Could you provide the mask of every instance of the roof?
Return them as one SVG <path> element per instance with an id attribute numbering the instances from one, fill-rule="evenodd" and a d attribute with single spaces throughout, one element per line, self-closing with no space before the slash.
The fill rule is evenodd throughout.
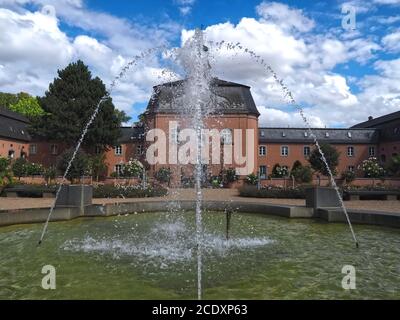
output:
<path id="1" fill-rule="evenodd" d="M 258 117 L 260 115 L 258 111 L 250 91 L 250 87 L 248 86 L 232 82 L 222 80 L 214 77 L 211 84 L 211 91 L 215 94 L 217 106 L 214 111 L 214 113 L 231 114 L 250 114 Z M 153 87 L 154 91 L 147 108 L 147 113 L 179 113 L 183 111 L 183 107 L 184 84 L 186 80 L 177 81 L 166 83 Z"/>
<path id="2" fill-rule="evenodd" d="M 357 144 L 362 143 L 373 144 L 378 143 L 379 137 L 379 131 L 376 129 L 344 129 L 322 128 L 313 128 L 311 129 L 316 136 L 318 141 L 328 143 L 345 144 L 350 143 Z M 313 139 L 310 136 L 307 128 L 259 128 L 259 143 L 304 143 L 308 144 L 313 143 Z"/>
<path id="3" fill-rule="evenodd" d="M 373 128 L 381 125 L 391 121 L 400 120 L 400 111 L 399 111 L 381 116 L 377 118 L 374 118 L 370 120 L 355 125 L 351 128 Z"/>
<path id="4" fill-rule="evenodd" d="M 131 143 L 136 140 L 142 140 L 144 136 L 144 128 L 142 127 L 121 127 L 121 132 L 122 134 L 118 141 L 120 142 L 118 143 Z"/>
<path id="5" fill-rule="evenodd" d="M 9 110 L 5 108 L 0 108 L 0 137 L 9 139 L 13 140 L 24 141 L 28 142 L 32 139 L 28 133 L 29 120 L 25 117 L 19 114 Z"/>

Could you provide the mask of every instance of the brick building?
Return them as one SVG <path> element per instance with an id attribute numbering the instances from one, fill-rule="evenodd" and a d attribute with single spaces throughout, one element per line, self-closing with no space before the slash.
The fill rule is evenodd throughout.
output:
<path id="1" fill-rule="evenodd" d="M 213 90 L 217 98 L 214 110 L 204 121 L 206 128 L 219 130 L 222 137 L 222 143 L 220 147 L 221 160 L 225 160 L 223 151 L 226 144 L 231 144 L 233 148 L 239 145 L 244 153 L 247 147 L 244 135 L 239 144 L 231 134 L 236 129 L 244 130 L 252 128 L 254 144 L 252 151 L 254 158 L 254 173 L 260 171 L 262 178 L 267 178 L 275 164 L 286 167 L 290 170 L 296 160 L 307 165 L 307 158 L 313 148 L 312 139 L 305 128 L 292 128 L 262 127 L 257 126 L 259 114 L 250 91 L 250 87 L 240 84 L 214 79 Z M 188 125 L 187 119 L 190 115 L 182 115 L 179 92 L 184 81 L 177 81 L 153 87 L 153 93 L 144 116 L 144 121 L 142 126 L 121 128 L 122 134 L 117 145 L 106 152 L 106 162 L 108 166 L 108 177 L 114 172 L 121 172 L 124 165 L 131 159 L 139 159 L 146 167 L 150 176 L 162 167 L 172 168 L 174 181 L 178 186 L 182 177 L 189 177 L 193 175 L 193 165 L 177 165 L 168 163 L 149 165 L 146 161 L 146 152 L 151 142 L 146 141 L 146 133 L 153 129 L 162 129 L 166 134 L 167 141 L 176 139 L 177 134 Z M 340 159 L 338 173 L 348 170 L 355 170 L 361 162 L 371 156 L 375 156 L 384 164 L 388 162 L 392 156 L 397 155 L 400 149 L 400 111 L 360 123 L 350 128 L 318 128 L 312 129 L 319 141 L 331 144 L 340 151 Z M 66 149 L 62 143 L 38 141 L 31 138 L 27 132 L 28 122 L 26 118 L 5 109 L 0 109 L 0 156 L 13 158 L 25 156 L 31 161 L 48 166 L 54 164 L 58 156 Z M 222 168 L 237 167 L 234 158 L 231 164 L 212 164 L 203 166 L 204 173 L 209 176 L 219 174 Z M 177 123 L 176 132 L 171 132 L 169 126 L 171 120 Z M 167 155 L 170 147 L 168 142 L 166 147 Z"/>
<path id="2" fill-rule="evenodd" d="M 29 145 L 31 138 L 28 133 L 27 129 L 29 124 L 29 120 L 23 116 L 17 113 L 11 111 L 7 109 L 0 107 L 0 157 L 5 157 L 9 158 L 14 159 L 21 157 L 27 157 L 29 150 Z"/>

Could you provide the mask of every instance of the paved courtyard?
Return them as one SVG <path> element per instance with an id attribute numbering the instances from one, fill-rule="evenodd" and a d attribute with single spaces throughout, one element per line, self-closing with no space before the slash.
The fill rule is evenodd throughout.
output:
<path id="1" fill-rule="evenodd" d="M 289 205 L 305 205 L 305 200 L 299 199 L 279 199 L 257 198 L 248 198 L 238 196 L 238 191 L 234 189 L 204 189 L 203 192 L 205 200 L 232 200 L 254 202 Z M 0 198 L 0 210 L 36 208 L 50 207 L 54 200 L 53 199 L 35 198 Z M 360 200 L 362 201 L 346 201 L 345 204 L 348 209 L 362 209 L 366 210 L 391 212 L 400 214 L 400 201 Z M 129 202 L 150 201 L 159 199 L 168 200 L 180 199 L 191 200 L 195 199 L 195 193 L 193 189 L 171 189 L 168 195 L 164 197 L 150 198 L 114 199 L 94 199 L 92 203 L 99 204 Z"/>

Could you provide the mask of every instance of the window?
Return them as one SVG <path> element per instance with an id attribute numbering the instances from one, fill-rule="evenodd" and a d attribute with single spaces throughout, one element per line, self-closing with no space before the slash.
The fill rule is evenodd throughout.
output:
<path id="1" fill-rule="evenodd" d="M 306 157 L 310 156 L 310 153 L 311 151 L 309 146 L 304 146 L 303 152 L 305 157 Z"/>
<path id="2" fill-rule="evenodd" d="M 262 156 L 266 156 L 266 146 L 259 146 L 259 155 Z"/>
<path id="3" fill-rule="evenodd" d="M 386 156 L 387 155 L 383 154 L 381 156 L 381 162 L 384 163 L 386 162 Z"/>
<path id="4" fill-rule="evenodd" d="M 353 157 L 354 155 L 354 147 L 350 146 L 347 148 L 347 153 L 348 157 Z"/>
<path id="5" fill-rule="evenodd" d="M 351 138 L 352 137 L 352 133 L 350 132 L 347 133 L 348 138 Z"/>
<path id="6" fill-rule="evenodd" d="M 29 147 L 29 153 L 32 155 L 36 155 L 37 153 L 37 145 L 35 144 L 31 144 Z"/>
<path id="7" fill-rule="evenodd" d="M 375 147 L 369 147 L 368 151 L 369 149 L 369 156 L 371 157 L 375 156 Z"/>
<path id="8" fill-rule="evenodd" d="M 265 166 L 260 166 L 259 169 L 260 179 L 267 179 L 267 167 Z"/>
<path id="9" fill-rule="evenodd" d="M 281 156 L 286 156 L 284 157 L 288 156 L 289 152 L 289 147 L 287 146 L 281 146 Z"/>
<path id="10" fill-rule="evenodd" d="M 8 154 L 8 158 L 10 159 L 14 159 L 15 155 L 15 151 L 13 150 L 9 150 Z"/>
<path id="11" fill-rule="evenodd" d="M 137 145 L 136 150 L 136 154 L 138 155 L 142 155 L 144 153 L 144 149 L 143 145 Z"/>
<path id="12" fill-rule="evenodd" d="M 96 146 L 95 149 L 95 153 L 97 154 L 101 154 L 102 150 L 103 149 L 99 146 Z"/>
<path id="13" fill-rule="evenodd" d="M 260 132 L 261 137 L 264 137 L 265 136 L 265 132 L 263 130 L 261 131 Z"/>
<path id="14" fill-rule="evenodd" d="M 118 146 L 116 146 L 114 147 L 115 151 L 115 155 L 122 155 L 122 146 L 120 145 Z"/>
<path id="15" fill-rule="evenodd" d="M 122 164 L 118 164 L 116 165 L 115 166 L 115 171 L 118 177 L 119 176 L 123 174 L 123 166 Z"/>
<path id="16" fill-rule="evenodd" d="M 57 155 L 58 153 L 58 146 L 56 144 L 52 144 L 50 148 L 52 156 L 53 155 Z"/>
<path id="17" fill-rule="evenodd" d="M 221 140 L 222 144 L 231 145 L 232 143 L 232 133 L 230 129 L 223 129 L 221 132 Z"/>
<path id="18" fill-rule="evenodd" d="M 355 168 L 354 166 L 348 166 L 348 171 L 353 172 L 354 172 Z"/>

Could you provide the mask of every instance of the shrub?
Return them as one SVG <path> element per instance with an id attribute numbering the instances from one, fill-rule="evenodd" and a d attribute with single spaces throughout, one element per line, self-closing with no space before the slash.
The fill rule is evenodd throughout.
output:
<path id="1" fill-rule="evenodd" d="M 44 170 L 43 175 L 49 185 L 51 182 L 51 181 L 55 180 L 57 176 L 57 170 L 55 166 L 50 166 L 52 167 L 46 168 Z"/>
<path id="2" fill-rule="evenodd" d="M 122 186 L 116 185 L 118 186 L 108 185 L 100 185 L 93 188 L 93 198 L 116 198 L 120 197 L 127 198 L 133 198 L 154 197 L 163 196 L 167 194 L 167 189 L 159 186 L 150 187 L 143 189 L 141 185 L 131 186 Z"/>
<path id="3" fill-rule="evenodd" d="M 279 164 L 275 164 L 272 170 L 271 177 L 274 178 L 282 178 L 288 176 L 289 173 L 286 167 L 280 166 Z"/>
<path id="4" fill-rule="evenodd" d="M 341 176 L 341 177 L 346 183 L 350 183 L 354 181 L 356 177 L 356 175 L 354 171 L 348 170 L 344 172 L 343 172 Z"/>
<path id="5" fill-rule="evenodd" d="M 313 177 L 311 168 L 308 166 L 301 166 L 296 168 L 291 172 L 297 183 L 309 183 L 311 182 Z"/>
<path id="6" fill-rule="evenodd" d="M 248 184 L 253 185 L 257 185 L 258 181 L 258 177 L 253 173 L 249 174 L 246 178 L 245 182 Z"/>
<path id="7" fill-rule="evenodd" d="M 30 176 L 41 175 L 43 174 L 44 170 L 43 166 L 41 164 L 31 163 L 28 162 L 26 165 L 26 176 Z"/>
<path id="8" fill-rule="evenodd" d="M 223 170 L 221 173 L 223 183 L 230 183 L 234 182 L 238 180 L 238 176 L 236 173 L 236 169 L 234 168 L 230 168 Z"/>
<path id="9" fill-rule="evenodd" d="M 305 199 L 305 190 L 303 187 L 287 188 L 278 187 L 272 186 L 263 188 L 259 190 L 256 186 L 244 185 L 239 190 L 239 195 L 243 197 L 269 198 L 292 199 Z"/>
<path id="10" fill-rule="evenodd" d="M 322 152 L 323 152 L 328 165 L 333 175 L 337 174 L 336 173 L 336 167 L 338 166 L 340 153 L 338 152 L 336 148 L 329 144 L 325 143 L 320 145 Z M 322 159 L 322 156 L 317 148 L 313 148 L 315 149 L 312 151 L 308 160 L 312 168 L 313 169 L 318 172 L 325 176 L 329 175 L 328 169 Z"/>
<path id="11" fill-rule="evenodd" d="M 375 157 L 371 157 L 368 159 L 363 161 L 361 165 L 360 164 L 360 168 L 363 172 L 365 177 L 368 178 L 378 178 L 383 176 L 384 175 L 384 171 L 383 167 L 379 164 L 377 159 Z"/>
<path id="12" fill-rule="evenodd" d="M 392 157 L 387 167 L 387 170 L 390 175 L 396 177 L 400 177 L 400 155 L 397 155 Z"/>
<path id="13" fill-rule="evenodd" d="M 155 177 L 159 182 L 164 183 L 170 183 L 172 172 L 171 174 L 171 169 L 169 168 L 162 167 L 155 173 Z"/>
<path id="14" fill-rule="evenodd" d="M 144 169 L 143 165 L 139 160 L 133 159 L 131 158 L 127 164 L 125 165 L 123 170 L 124 176 L 135 177 L 140 177 L 142 174 Z"/>
<path id="15" fill-rule="evenodd" d="M 83 151 L 79 150 L 77 153 L 75 158 L 66 177 L 69 181 L 74 182 L 75 180 L 80 178 L 89 172 L 89 161 L 87 155 Z M 59 158 L 57 162 L 57 169 L 64 174 L 72 157 L 74 150 L 70 149 L 64 152 Z"/>
<path id="16" fill-rule="evenodd" d="M 15 177 L 21 178 L 27 175 L 27 160 L 24 158 L 17 158 L 12 165 L 12 171 Z"/>
<path id="17" fill-rule="evenodd" d="M 99 181 L 99 178 L 105 176 L 107 173 L 107 165 L 105 161 L 106 160 L 106 156 L 103 152 L 102 154 L 99 154 L 91 156 L 88 160 L 89 170 L 91 174 L 92 177 L 96 179 L 96 181 Z"/>
<path id="18" fill-rule="evenodd" d="M 10 161 L 8 158 L 4 158 L 0 157 L 0 187 L 2 187 L 13 182 L 13 177 L 12 172 L 10 166 Z"/>

